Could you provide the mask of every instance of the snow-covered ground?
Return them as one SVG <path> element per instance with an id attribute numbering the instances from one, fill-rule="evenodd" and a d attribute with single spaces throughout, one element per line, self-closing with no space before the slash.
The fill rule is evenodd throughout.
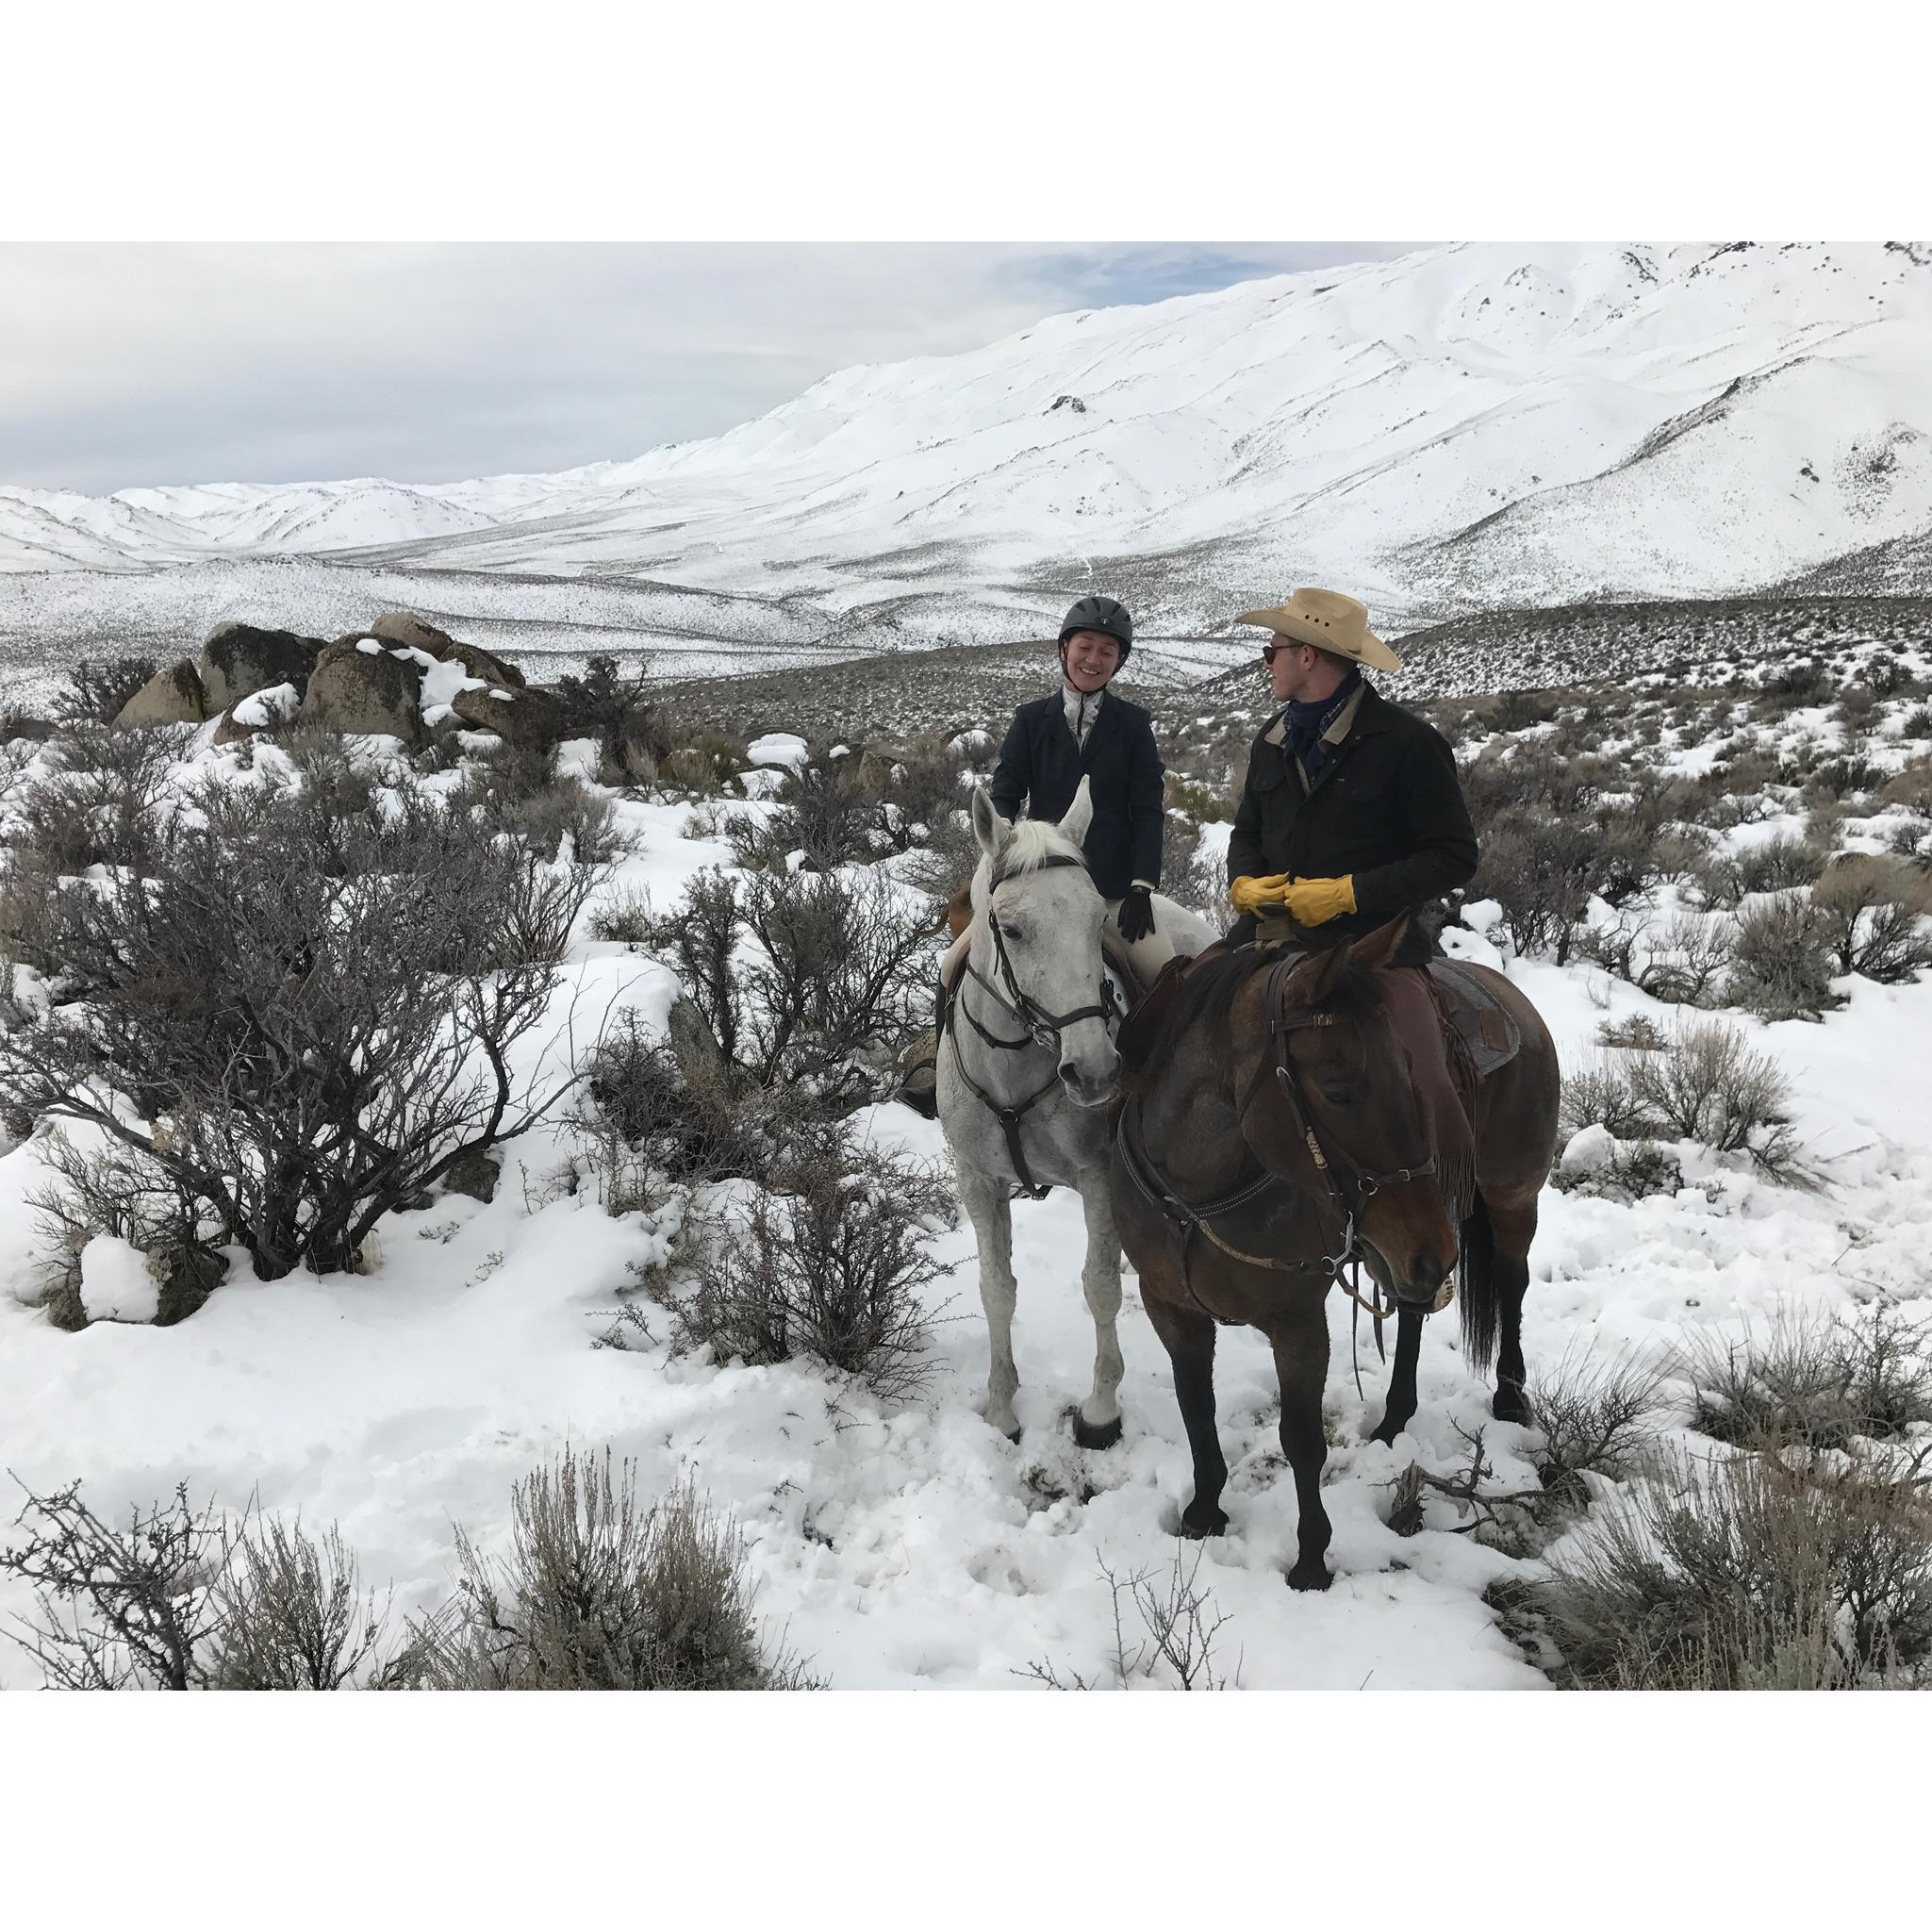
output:
<path id="1" fill-rule="evenodd" d="M 1114 1650 L 1114 1601 L 1101 1571 L 1167 1573 L 1191 1474 L 1164 1357 L 1127 1280 L 1123 1444 L 1102 1454 L 1075 1448 L 1064 1412 L 1085 1386 L 1094 1340 L 1077 1283 L 1085 1233 L 1072 1195 L 1015 1206 L 1021 1444 L 995 1435 L 973 1412 L 986 1364 L 968 1228 L 934 1236 L 937 1375 L 921 1399 L 883 1405 L 819 1371 L 679 1359 L 631 1331 L 626 1347 L 599 1346 L 636 1263 L 661 1245 L 646 1215 L 608 1216 L 590 1188 L 566 1194 L 558 1178 L 579 1145 L 554 1124 L 511 1146 L 493 1202 L 451 1196 L 385 1222 L 370 1273 L 257 1282 L 242 1260 L 200 1313 L 168 1329 L 109 1319 L 66 1334 L 33 1308 L 35 1219 L 22 1199 L 42 1177 L 32 1141 L 0 1158 L 0 1464 L 41 1492 L 80 1476 L 95 1508 L 118 1512 L 188 1483 L 192 1495 L 339 1523 L 372 1582 L 394 1581 L 398 1612 L 426 1609 L 450 1593 L 457 1523 L 488 1549 L 504 1544 L 511 1482 L 570 1444 L 636 1458 L 647 1497 L 688 1472 L 745 1529 L 764 1616 L 834 1687 L 1022 1688 L 1033 1664 L 1103 1679 Z M 1841 982 L 1849 1002 L 1818 1024 L 1744 1025 L 1792 1079 L 1799 1140 L 1822 1185 L 1799 1192 L 1686 1145 L 1682 1191 L 1628 1204 L 1546 1190 L 1524 1327 L 1532 1377 L 1568 1356 L 1665 1347 L 1694 1328 L 1735 1333 L 1781 1306 L 1845 1307 L 1883 1296 L 1913 1303 L 1932 1290 L 1931 986 Z M 1524 1565 L 1455 1531 L 1453 1508 L 1432 1500 L 1425 1530 L 1405 1541 L 1384 1525 L 1389 1484 L 1412 1459 L 1447 1473 L 1462 1455 L 1455 1427 L 1485 1425 L 1499 1486 L 1528 1486 L 1523 1431 L 1490 1421 L 1487 1388 L 1462 1369 L 1452 1314 L 1429 1324 L 1410 1437 L 1388 1448 L 1362 1440 L 1380 1415 L 1383 1374 L 1362 1336 L 1362 1399 L 1351 1375 L 1346 1303 L 1333 1299 L 1329 1394 L 1332 1589 L 1323 1596 L 1290 1593 L 1296 1504 L 1278 1448 L 1273 1362 L 1259 1334 L 1224 1330 L 1217 1354 L 1221 1427 L 1230 1463 L 1229 1535 L 1202 1545 L 1196 1582 L 1228 1616 L 1215 1659 L 1247 1688 L 1544 1687 L 1481 1600 L 1486 1585 Z M 1672 1013 L 1595 966 L 1503 958 L 1477 918 L 1453 948 L 1509 969 L 1548 1019 L 1568 1062 L 1593 1049 L 1598 1022 L 1647 1012 L 1668 1032 Z M 622 801 L 619 815 L 639 842 L 606 889 L 671 905 L 694 873 L 731 856 L 718 840 L 685 836 L 685 807 Z M 665 968 L 619 944 L 578 939 L 554 1010 L 631 1004 L 660 1026 L 675 989 Z M 860 1116 L 880 1140 L 943 1161 L 939 1129 L 889 1103 Z M 122 1253 L 90 1253 L 89 1301 L 140 1307 Z M 0 1645 L 0 1687 L 38 1681 L 25 1653 Z M 19 1586 L 0 1583 L 0 1617 L 30 1609 Z"/>

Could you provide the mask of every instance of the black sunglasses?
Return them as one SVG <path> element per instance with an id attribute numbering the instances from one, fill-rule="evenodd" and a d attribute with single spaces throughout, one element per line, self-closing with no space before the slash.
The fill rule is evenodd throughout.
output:
<path id="1" fill-rule="evenodd" d="M 1271 666 L 1277 654 L 1285 650 L 1297 650 L 1304 647 L 1291 640 L 1278 640 L 1261 646 L 1261 652 L 1264 665 Z"/>

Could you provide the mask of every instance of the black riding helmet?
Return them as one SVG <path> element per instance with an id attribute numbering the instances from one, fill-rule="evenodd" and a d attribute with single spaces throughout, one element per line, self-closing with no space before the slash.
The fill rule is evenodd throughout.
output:
<path id="1" fill-rule="evenodd" d="M 1133 636 L 1132 619 L 1126 606 L 1111 597 L 1096 595 L 1083 598 L 1070 607 L 1063 619 L 1058 641 L 1063 648 L 1068 637 L 1078 631 L 1092 630 L 1113 637 L 1118 643 L 1120 663 L 1124 666 L 1131 653 Z"/>

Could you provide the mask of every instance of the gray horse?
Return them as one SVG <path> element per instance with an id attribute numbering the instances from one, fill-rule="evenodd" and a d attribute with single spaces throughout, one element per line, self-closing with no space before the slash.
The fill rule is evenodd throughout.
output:
<path id="1" fill-rule="evenodd" d="M 1012 1264 L 1011 1200 L 1016 1187 L 1038 1197 L 1053 1186 L 1073 1187 L 1082 1197 L 1087 1241 L 1081 1283 L 1097 1330 L 1093 1385 L 1074 1416 L 1074 1438 L 1084 1448 L 1105 1448 L 1119 1441 L 1122 1427 L 1117 1394 L 1124 1367 L 1115 1329 L 1121 1299 L 1121 1256 L 1111 1193 L 1108 1111 L 1119 1062 L 1108 1032 L 1101 940 L 1104 905 L 1080 850 L 1093 813 L 1085 780 L 1059 825 L 1029 820 L 1012 825 L 999 816 L 983 788 L 972 796 L 971 821 L 983 856 L 973 881 L 969 946 L 936 1067 L 936 1112 L 954 1159 L 960 1194 L 975 1230 L 982 1297 L 989 1328 L 990 1365 L 983 1413 L 992 1426 L 1016 1442 L 1020 1432 L 1013 1404 L 1019 1381 L 1011 1341 L 1017 1289 Z M 1214 936 L 1205 921 L 1163 899 L 1156 915 L 1181 950 L 1197 950 Z"/>

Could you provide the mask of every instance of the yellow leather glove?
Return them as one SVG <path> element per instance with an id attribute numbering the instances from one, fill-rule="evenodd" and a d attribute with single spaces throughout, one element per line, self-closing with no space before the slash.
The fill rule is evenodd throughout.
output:
<path id="1" fill-rule="evenodd" d="M 1307 879 L 1290 883 L 1280 897 L 1291 917 L 1304 928 L 1317 927 L 1343 914 L 1353 914 L 1357 909 L 1351 874 L 1337 878 Z"/>
<path id="2" fill-rule="evenodd" d="M 1229 894 L 1230 901 L 1237 913 L 1245 915 L 1259 914 L 1264 907 L 1280 903 L 1288 884 L 1288 874 L 1282 874 L 1259 877 L 1244 875 L 1231 882 Z"/>

